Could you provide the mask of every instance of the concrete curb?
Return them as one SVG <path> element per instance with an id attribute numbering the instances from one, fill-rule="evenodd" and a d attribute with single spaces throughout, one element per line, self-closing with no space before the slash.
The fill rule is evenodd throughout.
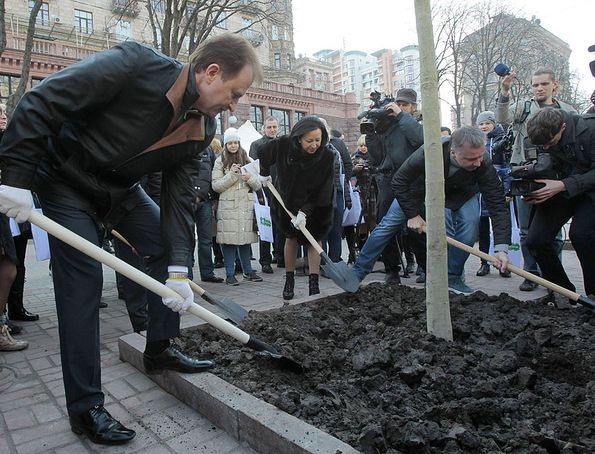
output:
<path id="1" fill-rule="evenodd" d="M 358 453 L 353 447 L 281 410 L 251 395 L 210 373 L 188 374 L 167 371 L 160 375 L 146 375 L 165 390 L 201 414 L 240 442 L 246 442 L 251 448 L 260 453 L 279 453 L 294 454 L 317 453 L 344 454 Z M 119 338 L 120 359 L 129 363 L 143 373 L 142 354 L 145 344 L 145 338 L 137 333 L 123 336 Z"/>

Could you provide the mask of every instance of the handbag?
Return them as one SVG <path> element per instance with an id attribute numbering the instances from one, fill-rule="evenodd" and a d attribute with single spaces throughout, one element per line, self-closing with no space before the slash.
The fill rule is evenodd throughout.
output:
<path id="1" fill-rule="evenodd" d="M 343 219 L 342 226 L 351 226 L 355 225 L 360 221 L 362 209 L 360 196 L 359 192 L 354 190 L 352 185 L 350 181 L 349 189 L 352 205 L 351 209 L 345 208 L 343 215 Z"/>
<path id="2" fill-rule="evenodd" d="M 262 191 L 264 202 L 262 206 L 255 191 L 253 194 L 254 196 L 254 202 L 255 218 L 259 236 L 261 241 L 273 243 L 273 233 L 271 213 L 269 204 L 264 191 Z"/>

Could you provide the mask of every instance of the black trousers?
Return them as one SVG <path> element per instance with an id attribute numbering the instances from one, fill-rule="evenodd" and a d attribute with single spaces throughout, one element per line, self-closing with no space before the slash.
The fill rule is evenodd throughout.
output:
<path id="1" fill-rule="evenodd" d="M 388 211 L 395 197 L 390 185 L 392 175 L 379 175 L 377 178 L 378 187 L 377 204 L 377 221 L 379 224 Z M 395 235 L 387 244 L 382 253 L 382 259 L 387 273 L 392 272 L 398 272 L 400 268 L 400 250 L 397 244 L 397 240 Z"/>
<path id="2" fill-rule="evenodd" d="M 480 216 L 479 229 L 479 250 L 484 253 L 488 254 L 490 249 L 490 220 L 489 216 Z M 481 259 L 481 264 L 488 264 L 485 260 Z"/>
<path id="3" fill-rule="evenodd" d="M 526 244 L 530 252 L 535 258 L 544 278 L 572 291 L 576 290 L 575 286 L 571 283 L 558 256 L 554 240 L 557 234 L 567 221 L 572 218 L 569 236 L 582 268 L 586 295 L 595 295 L 595 203 L 588 195 L 581 195 L 568 199 L 558 195 L 536 207 L 534 215 L 529 227 Z"/>
<path id="4" fill-rule="evenodd" d="M 103 405 L 104 399 L 101 386 L 99 305 L 103 283 L 102 264 L 53 237 L 49 236 L 53 280 L 59 328 L 61 359 L 68 414 L 79 414 L 96 405 Z M 167 260 L 160 234 L 160 218 L 158 206 L 142 191 L 133 209 L 127 213 L 115 227 L 133 246 L 142 257 L 147 257 L 146 264 L 148 274 L 163 283 L 167 277 Z M 101 244 L 100 227 L 93 215 L 81 209 L 51 202 L 42 198 L 41 203 L 46 216 L 98 246 Z M 148 317 L 147 340 L 152 341 L 168 339 L 179 335 L 179 315 L 162 304 L 160 297 L 148 291 Z"/>
<path id="5" fill-rule="evenodd" d="M 25 262 L 27 243 L 31 236 L 31 231 L 27 230 L 20 235 L 13 237 L 17 259 L 16 269 L 17 273 L 12 285 L 8 296 L 7 305 L 9 313 L 17 313 L 23 309 L 24 286 L 26 273 Z"/>

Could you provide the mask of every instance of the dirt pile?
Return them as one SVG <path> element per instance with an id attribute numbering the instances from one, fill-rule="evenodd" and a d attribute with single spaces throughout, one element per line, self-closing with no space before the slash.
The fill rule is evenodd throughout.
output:
<path id="1" fill-rule="evenodd" d="M 242 328 L 253 336 L 279 347 L 282 353 L 307 366 L 307 374 L 297 375 L 277 369 L 274 363 L 222 336 L 212 328 L 184 330 L 181 342 L 185 352 L 215 359 L 217 365 L 213 372 L 227 381 L 333 435 L 366 453 L 387 452 L 595 452 L 595 314 L 584 308 L 561 310 L 538 303 L 522 303 L 504 294 L 492 298 L 480 292 L 467 297 L 453 297 L 450 304 L 455 342 L 446 342 L 427 334 L 423 290 L 372 284 L 353 294 L 344 294 L 309 303 L 286 307 L 266 313 L 252 313 Z"/>

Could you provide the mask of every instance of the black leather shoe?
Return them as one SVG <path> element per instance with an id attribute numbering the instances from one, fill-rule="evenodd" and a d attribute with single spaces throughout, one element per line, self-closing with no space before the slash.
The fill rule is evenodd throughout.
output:
<path id="1" fill-rule="evenodd" d="M 9 310 L 8 313 L 9 319 L 13 320 L 24 321 L 35 321 L 39 320 L 39 315 L 30 313 L 25 309 L 21 307 L 20 310 L 14 312 Z"/>
<path id="2" fill-rule="evenodd" d="M 397 285 L 401 283 L 400 278 L 398 271 L 393 272 L 391 271 L 392 272 L 387 272 L 385 278 L 385 284 L 390 285 Z"/>
<path id="3" fill-rule="evenodd" d="M 519 289 L 522 291 L 531 291 L 535 290 L 538 286 L 539 285 L 527 279 L 526 279 L 520 284 Z"/>
<path id="4" fill-rule="evenodd" d="M 266 264 L 262 266 L 262 273 L 267 274 L 273 274 L 274 272 L 271 265 L 267 264 Z"/>
<path id="5" fill-rule="evenodd" d="M 22 327 L 18 325 L 15 325 L 10 319 L 6 321 L 6 325 L 7 325 L 9 329 L 11 334 L 14 335 L 20 334 L 22 331 Z"/>
<path id="6" fill-rule="evenodd" d="M 86 412 L 79 415 L 70 416 L 70 420 L 71 430 L 77 434 L 85 434 L 93 443 L 112 445 L 127 443 L 135 437 L 136 433 L 132 430 L 127 428 L 111 416 L 103 406 L 95 406 Z"/>
<path id="7" fill-rule="evenodd" d="M 490 273 L 490 265 L 486 263 L 482 264 L 476 273 L 476 276 L 484 276 Z"/>
<path id="8" fill-rule="evenodd" d="M 102 301 L 100 301 L 99 306 L 99 308 L 104 308 L 108 307 L 108 304 Z"/>
<path id="9" fill-rule="evenodd" d="M 216 283 L 220 283 L 224 282 L 224 279 L 216 276 L 208 276 L 210 277 L 202 278 L 201 277 L 201 281 L 206 282 Z"/>
<path id="10" fill-rule="evenodd" d="M 187 373 L 195 373 L 202 372 L 214 366 L 213 362 L 208 360 L 198 360 L 190 357 L 177 350 L 174 346 L 170 346 L 162 352 L 156 355 L 150 355 L 144 354 L 143 357 L 144 368 L 148 374 L 158 374 L 165 370 L 172 370 Z"/>

